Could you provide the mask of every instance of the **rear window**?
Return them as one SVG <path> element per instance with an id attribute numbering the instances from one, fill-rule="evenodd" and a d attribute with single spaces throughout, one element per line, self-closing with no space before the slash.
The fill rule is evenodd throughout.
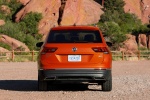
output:
<path id="1" fill-rule="evenodd" d="M 49 34 L 47 42 L 50 43 L 92 43 L 90 42 L 95 43 L 102 43 L 102 42 L 99 31 L 83 30 L 54 30 L 50 31 L 50 34 Z"/>

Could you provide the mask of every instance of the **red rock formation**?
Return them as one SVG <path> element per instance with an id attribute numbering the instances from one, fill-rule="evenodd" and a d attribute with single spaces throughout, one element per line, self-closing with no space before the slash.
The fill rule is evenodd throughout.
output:
<path id="1" fill-rule="evenodd" d="M 18 48 L 20 52 L 23 48 L 23 51 L 30 51 L 28 47 L 23 43 L 17 40 L 7 36 L 8 35 L 0 35 L 0 42 L 2 42 L 11 46 L 13 50 L 18 50 Z M 20 49 L 21 49 L 21 50 L 20 51 Z"/>
<path id="2" fill-rule="evenodd" d="M 149 51 L 150 49 L 150 34 L 146 37 L 148 37 L 148 42 L 147 43 L 149 44 L 147 44 Z"/>
<path id="3" fill-rule="evenodd" d="M 136 40 L 136 36 L 129 34 L 127 34 L 127 40 L 123 43 L 124 45 L 123 49 L 124 48 L 123 50 L 121 47 L 120 52 L 122 50 L 123 51 L 127 54 L 135 54 L 132 52 L 137 52 L 138 50 L 138 46 Z"/>
<path id="4" fill-rule="evenodd" d="M 60 0 L 31 0 L 24 8 L 17 13 L 16 18 L 16 22 L 18 22 L 22 19 L 23 19 L 26 14 L 30 12 L 35 12 L 42 13 L 43 18 L 40 22 L 39 25 L 39 33 L 43 34 L 47 34 L 49 31 L 49 29 L 55 25 L 57 25 L 57 21 L 59 16 L 59 8 L 61 5 L 61 4 Z"/>
<path id="5" fill-rule="evenodd" d="M 4 20 L 0 20 L 0 26 L 4 25 L 5 23 L 5 21 Z"/>
<path id="6" fill-rule="evenodd" d="M 18 22 L 22 19 L 23 19 L 26 14 L 30 12 L 37 12 L 42 13 L 43 17 L 39 24 L 39 33 L 46 35 L 49 31 L 51 27 L 56 26 L 58 25 L 58 21 L 61 19 L 61 22 L 59 22 L 63 25 L 73 25 L 74 23 L 79 24 L 87 25 L 88 24 L 93 24 L 98 22 L 100 18 L 100 15 L 104 12 L 100 9 L 101 7 L 99 4 L 92 0 L 67 0 L 66 1 L 65 9 L 64 8 L 62 19 L 60 17 L 61 17 L 59 13 L 60 7 L 62 7 L 61 5 L 61 0 L 34 0 L 30 0 L 30 1 L 22 10 L 17 13 L 16 18 L 16 22 Z M 63 1 L 65 1 L 65 0 L 62 0 Z"/>
<path id="7" fill-rule="evenodd" d="M 23 19 L 26 14 L 30 12 L 37 12 L 42 13 L 43 17 L 43 18 L 39 23 L 39 27 L 38 25 L 39 31 L 39 33 L 43 34 L 45 36 L 49 31 L 51 27 L 56 26 L 59 24 L 64 25 L 71 25 L 75 24 L 80 25 L 84 25 L 97 23 L 99 21 L 100 17 L 103 13 L 102 9 L 101 11 L 102 6 L 92 0 L 19 0 L 25 5 L 26 5 L 22 10 L 17 13 L 16 18 L 16 22 L 18 22 L 22 19 Z M 141 19 L 143 23 L 149 23 L 150 19 L 150 0 L 124 0 L 126 4 L 124 8 L 126 13 L 127 12 L 133 13 L 135 14 Z M 127 51 L 135 50 L 135 52 L 138 48 L 135 37 L 133 36 L 128 36 L 131 38 L 125 42 L 125 46 Z M 149 42 L 145 42 L 147 41 L 145 36 L 141 35 L 143 36 L 140 36 L 139 44 L 144 47 L 147 45 L 150 49 L 150 44 Z"/>
<path id="8" fill-rule="evenodd" d="M 100 9 L 103 7 L 94 1 L 92 0 L 67 0 L 65 5 L 64 12 L 62 18 L 61 25 L 71 25 L 75 24 L 80 25 L 85 25 L 97 23 L 99 21 L 100 17 L 103 13 L 104 12 Z"/>
<path id="9" fill-rule="evenodd" d="M 143 2 L 143 6 L 142 11 L 143 9 L 142 18 L 142 22 L 145 23 L 149 23 L 150 21 L 150 0 L 142 0 Z"/>
<path id="10" fill-rule="evenodd" d="M 0 47 L 0 52 L 8 52 L 10 51 L 4 48 Z"/>
<path id="11" fill-rule="evenodd" d="M 24 5 L 25 5 L 32 0 L 18 0 Z"/>
<path id="12" fill-rule="evenodd" d="M 138 16 L 138 18 L 142 20 L 143 23 L 149 23 L 150 19 L 150 0 L 124 0 L 126 4 L 124 7 L 126 13 L 127 12 L 133 13 Z"/>
<path id="13" fill-rule="evenodd" d="M 0 47 L 0 52 L 3 52 L 6 57 L 8 57 L 8 59 L 11 55 L 11 53 L 9 52 L 10 51 L 4 48 Z M 6 53 L 4 53 L 4 52 L 5 52 Z M 1 57 L 1 56 L 0 55 L 0 57 Z"/>
<path id="14" fill-rule="evenodd" d="M 135 0 L 124 0 L 126 4 L 125 4 L 124 8 L 125 12 L 128 12 L 136 14 L 141 20 L 141 9 L 140 0 L 139 1 Z"/>
<path id="15" fill-rule="evenodd" d="M 5 5 L 1 5 L 0 10 L 2 11 L 7 15 L 11 13 L 11 11 L 9 7 Z"/>
<path id="16" fill-rule="evenodd" d="M 143 47 L 146 48 L 147 48 L 147 38 L 146 34 L 139 34 L 138 38 L 139 40 L 138 39 L 139 45 L 139 47 L 142 47 L 143 49 Z"/>
<path id="17" fill-rule="evenodd" d="M 126 13 L 127 12 L 133 13 L 138 16 L 139 20 L 140 18 L 141 20 L 143 23 L 143 24 L 148 23 L 150 23 L 150 0 L 124 0 L 126 4 L 124 7 Z M 148 38 L 150 37 L 148 37 L 144 34 L 140 34 L 138 38 L 138 43 L 140 47 L 148 48 L 146 47 L 150 48 L 150 44 L 149 42 L 150 40 Z"/>

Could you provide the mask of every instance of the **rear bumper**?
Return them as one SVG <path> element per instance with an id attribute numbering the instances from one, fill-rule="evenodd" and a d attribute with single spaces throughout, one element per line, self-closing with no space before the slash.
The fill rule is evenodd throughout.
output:
<path id="1" fill-rule="evenodd" d="M 97 81 L 95 82 L 100 81 L 105 81 L 109 79 L 111 75 L 111 69 L 107 70 L 102 70 L 86 69 L 71 69 L 73 70 L 67 69 L 65 69 L 60 70 L 40 70 L 39 69 L 38 74 L 40 78 L 40 80 L 51 81 L 77 81 L 88 82 L 95 81 L 93 82 Z"/>

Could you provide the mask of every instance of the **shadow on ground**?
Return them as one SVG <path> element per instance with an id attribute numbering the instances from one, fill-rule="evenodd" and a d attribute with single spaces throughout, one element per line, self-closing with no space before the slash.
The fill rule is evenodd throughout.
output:
<path id="1" fill-rule="evenodd" d="M 0 89 L 6 90 L 19 91 L 37 91 L 37 80 L 0 80 Z"/>
<path id="2" fill-rule="evenodd" d="M 38 91 L 38 84 L 37 80 L 0 80 L 0 89 L 4 90 L 17 91 Z M 48 87 L 48 91 L 88 91 L 86 90 L 95 91 L 99 91 L 96 89 L 88 89 L 88 85 L 86 84 L 59 84 L 53 85 L 55 84 L 49 84 Z"/>
<path id="3" fill-rule="evenodd" d="M 49 84 L 48 86 L 48 90 L 53 91 L 87 91 L 88 89 L 88 85 L 82 84 L 54 84 L 56 85 L 52 84 L 53 85 Z"/>

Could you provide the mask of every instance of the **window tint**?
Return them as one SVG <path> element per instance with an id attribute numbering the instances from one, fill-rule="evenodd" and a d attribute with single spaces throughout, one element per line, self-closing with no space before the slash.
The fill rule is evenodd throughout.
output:
<path id="1" fill-rule="evenodd" d="M 47 42 L 50 43 L 92 43 L 90 42 L 95 43 L 101 43 L 102 41 L 100 36 L 99 31 L 83 30 L 60 30 L 62 31 L 58 30 L 53 31 L 55 30 L 49 32 L 51 33 L 49 34 Z"/>

